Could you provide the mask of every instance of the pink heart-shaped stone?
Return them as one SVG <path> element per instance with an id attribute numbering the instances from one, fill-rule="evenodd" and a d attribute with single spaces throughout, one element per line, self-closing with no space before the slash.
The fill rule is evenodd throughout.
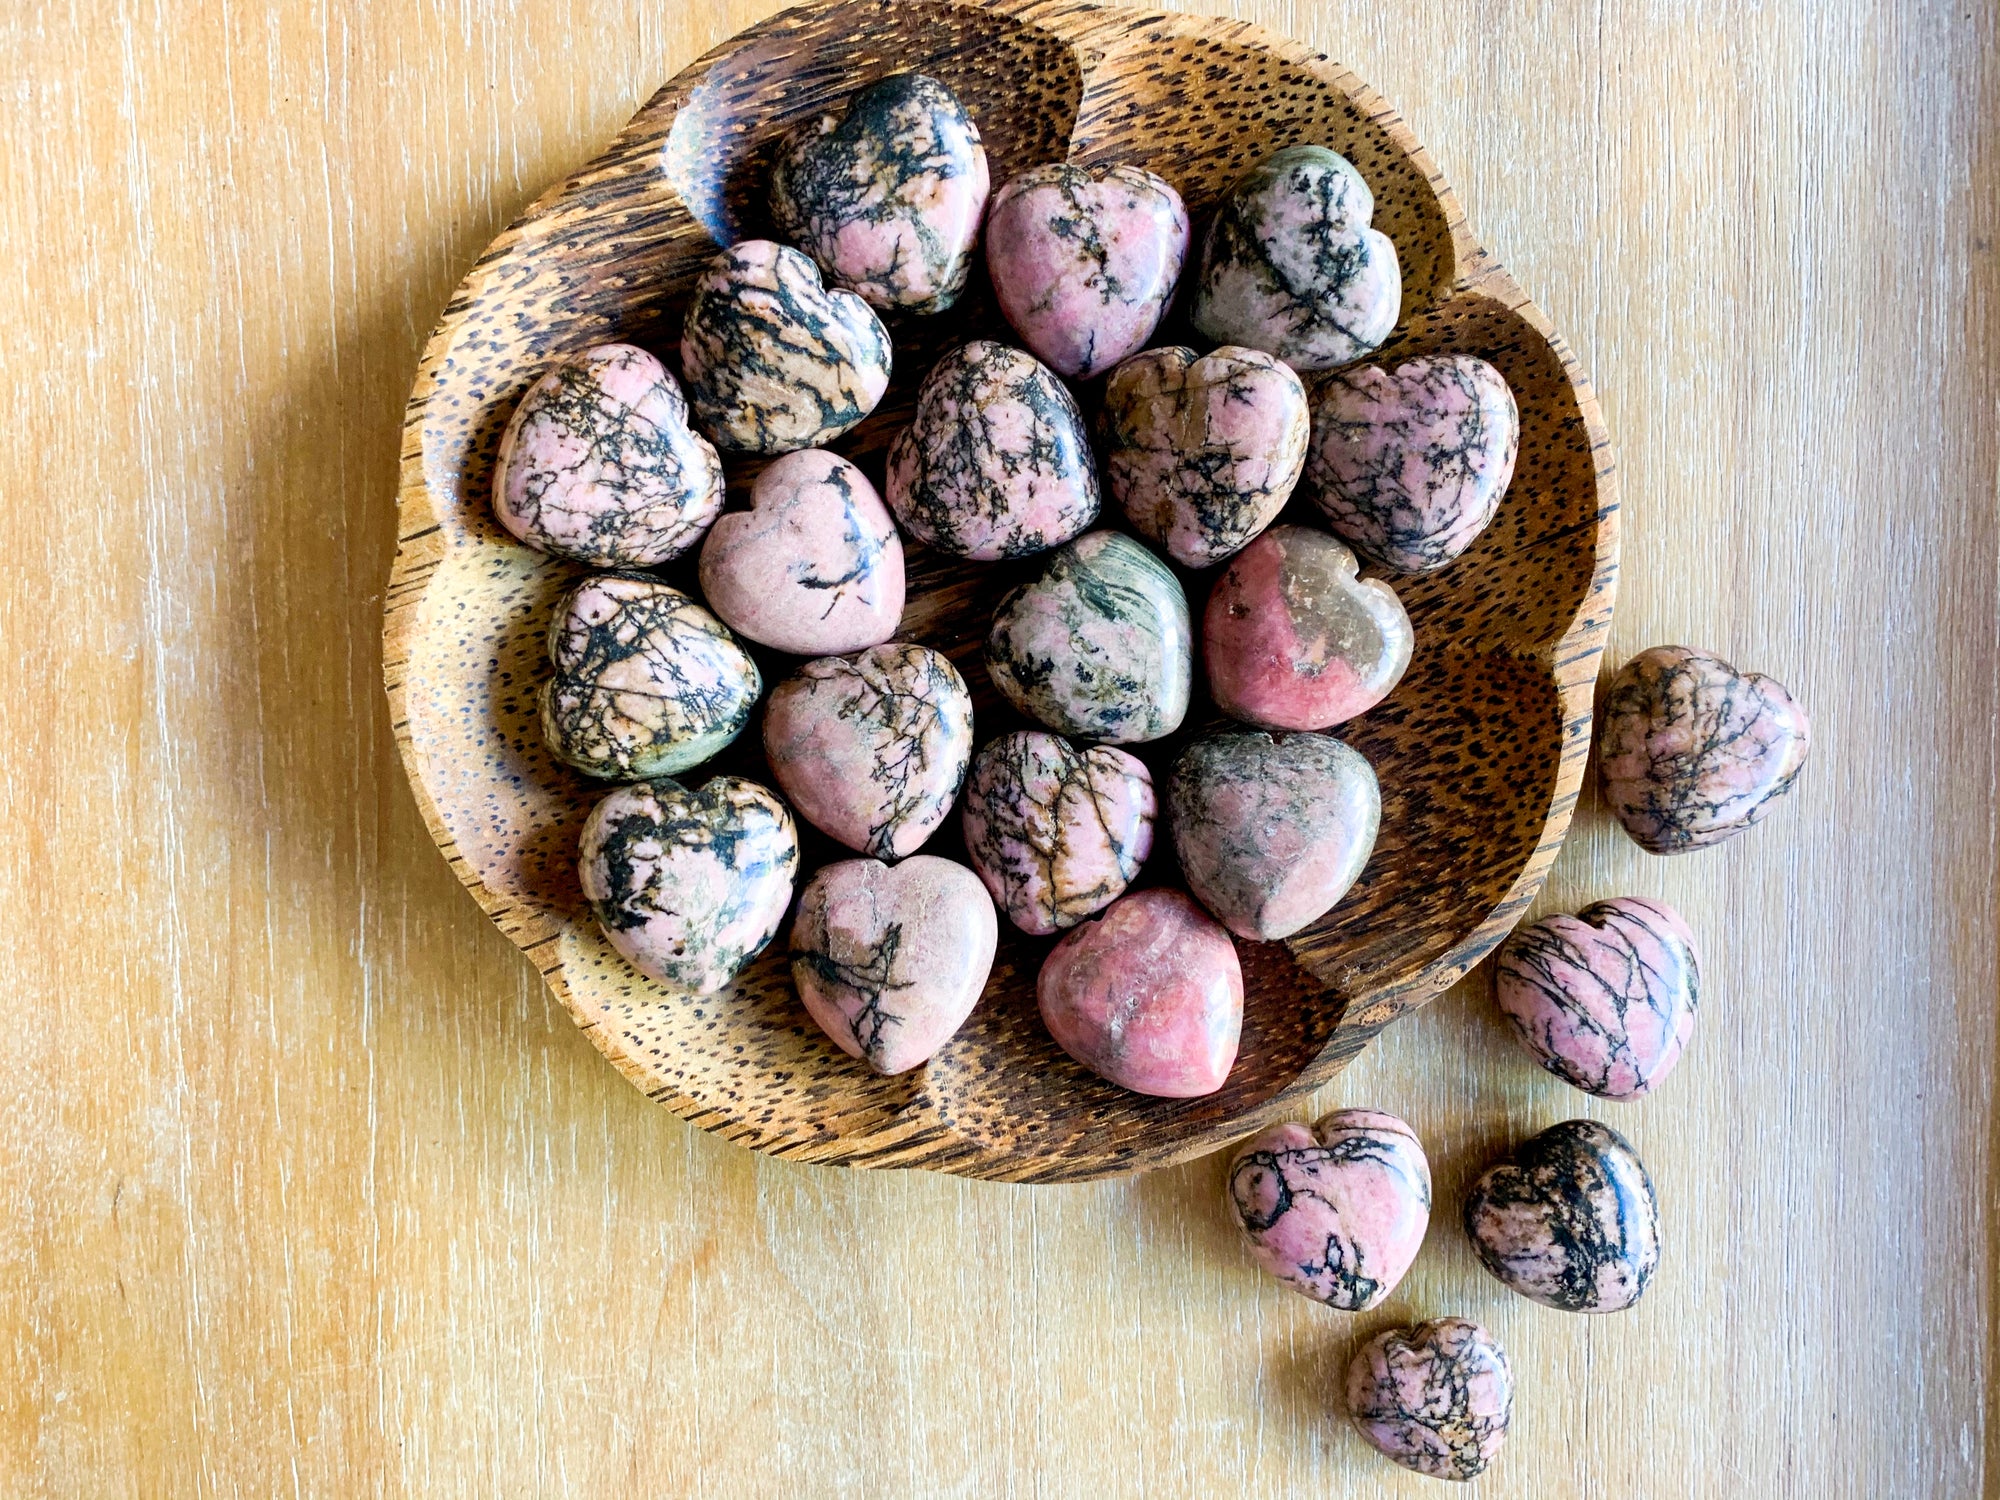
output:
<path id="1" fill-rule="evenodd" d="M 1431 1477 L 1457 1481 L 1472 1480 L 1489 1465 L 1506 1438 L 1511 1418 L 1514 1385 L 1510 1362 L 1493 1336 L 1479 1324 L 1461 1318 L 1442 1318 L 1408 1327 L 1387 1329 L 1364 1344 L 1349 1363 L 1344 1392 L 1348 1413 L 1366 1442 L 1401 1466 Z"/>

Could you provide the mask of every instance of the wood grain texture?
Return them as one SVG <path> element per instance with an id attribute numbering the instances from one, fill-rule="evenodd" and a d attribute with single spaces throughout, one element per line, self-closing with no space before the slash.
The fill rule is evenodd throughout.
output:
<path id="1" fill-rule="evenodd" d="M 402 0 L 254 7 L 25 5 L 0 13 L 8 168 L 0 176 L 0 326 L 18 417 L 0 438 L 7 775 L 0 779 L 0 969 L 15 1009 L 0 1043 L 0 1492 L 13 1495 L 1428 1495 L 1324 1414 L 1345 1351 L 1394 1319 L 1457 1313 L 1485 1320 L 1511 1352 L 1522 1392 L 1512 1441 L 1474 1494 L 1525 1497 L 1977 1495 L 1989 1466 L 1995 1035 L 1996 319 L 2000 94 L 1991 8 L 1877 0 L 1786 6 L 1245 0 L 1232 10 L 1342 60 L 1411 121 L 1481 232 L 1582 354 L 1618 439 L 1626 533 L 1612 664 L 1646 643 L 1684 639 L 1786 680 L 1815 718 L 1815 758 L 1789 804 L 1740 841 L 1670 861 L 1641 855 L 1587 798 L 1539 908 L 1632 893 L 1673 901 L 1704 942 L 1707 985 L 1689 1055 L 1657 1095 L 1625 1108 L 1581 1100 L 1512 1050 L 1481 975 L 1395 1027 L 1313 1102 L 1397 1109 L 1429 1143 L 1445 1209 L 1502 1144 L 1572 1114 L 1609 1118 L 1643 1153 L 1663 1195 L 1667 1257 L 1644 1303 L 1615 1319 L 1564 1318 L 1503 1293 L 1441 1213 L 1411 1278 L 1382 1311 L 1343 1319 L 1256 1278 L 1224 1232 L 1218 1159 L 1087 1187 L 1035 1188 L 769 1162 L 672 1119 L 618 1080 L 437 858 L 403 781 L 378 684 L 401 412 L 427 330 L 478 250 L 691 58 L 777 8 L 763 1 Z"/>

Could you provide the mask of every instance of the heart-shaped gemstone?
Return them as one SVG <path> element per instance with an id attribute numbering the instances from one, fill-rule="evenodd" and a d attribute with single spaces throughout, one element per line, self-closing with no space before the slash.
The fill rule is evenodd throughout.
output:
<path id="1" fill-rule="evenodd" d="M 1394 590 L 1384 582 L 1357 577 L 1357 559 L 1347 546 L 1323 533 L 1299 526 L 1278 526 L 1266 531 L 1233 559 L 1211 592 L 1204 618 L 1204 654 L 1210 690 L 1219 708 L 1233 717 L 1269 729 L 1318 731 L 1366 712 L 1394 689 L 1409 664 L 1414 644 L 1411 622 Z"/>
<path id="2" fill-rule="evenodd" d="M 1393 571 L 1419 573 L 1442 567 L 1463 553 L 1489 524 L 1514 472 L 1519 436 L 1519 412 L 1512 390 L 1493 365 L 1472 356 L 1417 358 L 1390 371 L 1371 365 L 1332 374 L 1315 389 L 1312 405 L 1312 449 L 1307 471 L 1308 490 L 1334 530 L 1368 560 Z"/>
<path id="3" fill-rule="evenodd" d="M 1321 735 L 1226 734 L 1196 742 L 1182 752 L 1169 788 L 1170 829 L 1189 889 L 1233 934 L 1253 940 L 1277 940 L 1294 934 L 1331 910 L 1357 879 L 1373 851 L 1382 811 L 1377 777 L 1365 757 L 1342 742 Z"/>
<path id="4" fill-rule="evenodd" d="M 1176 1098 L 1204 1096 L 1221 1088 L 1237 1055 L 1245 996 L 1240 965 L 1229 935 L 1186 894 L 1173 889 L 1151 889 L 1126 895 L 1063 938 L 1044 960 L 1037 986 L 1040 1013 L 1051 1035 L 1071 1057 L 1112 1083 L 1140 1094 Z"/>
<path id="5" fill-rule="evenodd" d="M 953 91 L 933 78 L 909 72 L 881 80 L 853 94 L 843 115 L 824 114 L 791 134 L 779 148 L 772 169 L 769 204 L 780 233 L 813 256 L 829 277 L 879 308 L 931 313 L 951 307 L 966 283 L 989 188 L 988 164 L 978 130 Z"/>
<path id="6" fill-rule="evenodd" d="M 1682 646 L 1660 646 L 1641 652 L 1616 673 L 1606 697 L 1598 743 L 1599 771 L 1607 801 L 1631 837 L 1650 852 L 1667 855 L 1713 845 L 1763 820 L 1776 800 L 1790 790 L 1809 756 L 1808 717 L 1780 682 L 1755 673 L 1741 673 L 1712 653 Z"/>
<path id="7" fill-rule="evenodd" d="M 1661 1252 L 1656 1194 L 1645 1168 L 1625 1138 L 1596 1121 L 1574 1119 L 1541 1132 L 1479 1178 L 1464 1202 L 1464 1225 L 1483 1264 L 1502 1282 L 1533 1301 L 1565 1311 L 1599 1313 L 1627 1308 L 1644 1293 L 1657 1267 Z"/>
<path id="8" fill-rule="evenodd" d="M 1304 1295 L 1344 1311 L 1363 1311 L 1384 1301 L 1407 1272 L 1425 1236 L 1431 1203 L 1431 1177 L 1427 1159 L 1413 1130 L 1395 1115 L 1355 1108 L 1331 1113 L 1313 1125 L 1288 1121 L 1268 1128 L 1243 1146 L 1230 1163 L 1228 1202 L 1259 1266 Z"/>
<path id="9" fill-rule="evenodd" d="M 554 754 L 578 770 L 607 779 L 637 779 L 675 773 L 699 764 L 733 741 L 747 722 L 763 684 L 756 664 L 718 619 L 685 594 L 646 575 L 607 574 L 583 580 L 559 601 L 551 619 L 547 645 L 556 675 L 543 686 L 541 704 L 544 734 Z"/>
<path id="10" fill-rule="evenodd" d="M 1180 195 L 1163 178 L 1135 166 L 1114 166 L 1097 175 L 1068 161 L 1038 166 L 1011 179 L 994 195 L 986 226 L 986 260 L 1001 310 L 1029 348 L 1060 373 L 1075 379 L 1090 379 L 1145 345 L 1172 299 L 1188 248 L 1189 222 Z"/>
<path id="11" fill-rule="evenodd" d="M 792 973 L 800 998 L 813 1018 L 838 1046 L 882 1074 L 895 1075 L 927 1061 L 958 1031 L 982 993 L 997 947 L 997 920 L 985 887 L 966 867 L 934 856 L 917 855 L 894 867 L 868 858 L 824 865 L 805 887 L 792 932 Z"/>
<path id="12" fill-rule="evenodd" d="M 718 775 L 694 793 L 667 777 L 619 788 L 600 801 L 587 820 L 580 839 L 579 871 L 582 888 L 610 944 L 644 974 L 681 994 L 698 997 L 721 988 L 775 936 L 791 898 L 799 851 L 794 821 L 782 801 L 761 785 L 738 777 Z"/>
<path id="13" fill-rule="evenodd" d="M 1003 596 L 986 642 L 986 663 L 994 684 L 1018 710 L 1058 731 L 1113 743 L 1143 742 L 1169 734 L 1180 726 L 1189 704 L 1192 674 L 1191 620 L 1180 582 L 1144 546 L 1119 533 L 1098 530 L 1064 546 L 1050 557 L 1037 576 Z"/>
<path id="14" fill-rule="evenodd" d="M 955 555 L 985 561 L 1037 553 L 1079 534 L 1094 521 L 1101 506 L 1096 469 L 1081 416 L 1063 383 L 1030 355 L 988 340 L 974 340 L 943 357 L 919 388 L 913 420 L 892 445 L 887 472 L 887 499 L 899 522 L 917 540 Z"/>
<path id="15" fill-rule="evenodd" d="M 496 459 L 493 500 L 496 517 L 514 537 L 540 551 L 598 566 L 645 567 L 669 560 L 690 548 L 719 513 L 724 495 L 722 467 L 713 445 L 690 429 L 686 402 L 675 379 L 653 355 L 631 345 L 606 343 L 569 357 L 544 374 L 524 395 L 503 432 Z"/>
<path id="16" fill-rule="evenodd" d="M 1699 983 L 1698 960 L 1691 932 L 1678 913 L 1662 903 L 1639 898 L 1618 898 L 1593 905 L 1576 916 L 1556 915 L 1514 932 L 1500 950 L 1496 967 L 1496 996 L 1520 1037 L 1548 1071 L 1590 1094 L 1613 1100 L 1632 1100 L 1649 1092 L 1677 1062 L 1694 1025 Z"/>
<path id="17" fill-rule="evenodd" d="M 1198 359 L 1190 348 L 1168 347 L 1139 353 L 1119 364 L 1106 382 L 1102 420 L 1106 488 L 1134 527 L 1186 568 L 1204 568 L 1237 552 L 1278 517 L 1301 474 L 1309 436 L 1308 400 L 1303 383 L 1286 365 L 1258 349 L 1224 347 Z"/>
<path id="18" fill-rule="evenodd" d="M 1018 731 L 990 741 L 975 757 L 966 786 L 963 828 L 969 858 L 1000 908 L 1024 933 L 1044 935 L 1069 928 L 1120 896 L 1136 876 L 1153 845 L 1156 799 L 1149 771 L 1136 757 L 1106 745 L 1079 750 L 1061 737 L 1039 731 Z"/>
<path id="19" fill-rule="evenodd" d="M 1328 369 L 1369 354 L 1392 332 L 1400 312 L 1401 276 L 1394 243 L 1370 225 L 1375 201 L 1365 181 L 1347 160 L 1322 147 L 1305 145 L 1283 149 L 1237 183 L 1217 211 L 1206 237 L 1192 315 L 1195 328 L 1215 343 L 1245 345 L 1270 352 L 1300 372 Z"/>
<path id="20" fill-rule="evenodd" d="M 926 646 L 889 642 L 849 657 L 812 660 L 772 691 L 764 715 L 764 744 L 775 777 L 802 817 L 847 847 L 892 861 L 916 851 L 946 817 L 966 772 L 972 749 L 973 707 L 966 684 L 947 658 Z"/>
<path id="21" fill-rule="evenodd" d="M 1344 1392 L 1349 1416 L 1369 1444 L 1405 1468 L 1442 1480 L 1467 1481 L 1484 1471 L 1503 1443 L 1511 1420 L 1514 1383 L 1510 1363 L 1494 1337 L 1479 1324 L 1461 1318 L 1444 1318 L 1379 1333 L 1364 1344 L 1349 1363 Z"/>
<path id="22" fill-rule="evenodd" d="M 752 486 L 750 511 L 727 513 L 715 523 L 700 553 L 700 581 L 707 604 L 737 633 L 768 647 L 805 656 L 853 651 L 889 640 L 900 621 L 905 595 L 903 547 L 887 509 L 862 472 L 847 460 L 821 449 L 781 456 L 761 473 Z"/>
<path id="23" fill-rule="evenodd" d="M 800 251 L 769 241 L 750 239 L 719 253 L 698 281 L 686 315 L 681 344 L 682 366 L 696 418 L 721 448 L 772 455 L 822 445 L 853 428 L 873 410 L 887 388 L 892 362 L 891 340 L 875 313 L 853 292 L 824 288 L 818 266 Z"/>

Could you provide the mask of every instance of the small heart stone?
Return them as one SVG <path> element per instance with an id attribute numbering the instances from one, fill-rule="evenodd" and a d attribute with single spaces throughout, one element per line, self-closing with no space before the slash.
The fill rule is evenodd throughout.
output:
<path id="1" fill-rule="evenodd" d="M 1314 1125 L 1288 1121 L 1268 1128 L 1241 1147 L 1228 1168 L 1228 1202 L 1259 1266 L 1306 1296 L 1343 1311 L 1362 1311 L 1384 1302 L 1407 1272 L 1425 1237 L 1431 1203 L 1431 1177 L 1426 1156 L 1413 1130 L 1397 1117 L 1371 1109 L 1333 1111 Z"/>
<path id="2" fill-rule="evenodd" d="M 771 692 L 764 714 L 764 744 L 773 774 L 802 817 L 846 846 L 885 860 L 896 860 L 919 849 L 946 817 L 966 772 L 972 749 L 973 707 L 966 684 L 947 658 L 926 646 L 889 642 L 852 656 L 813 660 Z"/>
<path id="3" fill-rule="evenodd" d="M 569 357 L 544 374 L 524 395 L 504 430 L 496 458 L 493 499 L 496 516 L 513 536 L 536 550 L 596 566 L 647 567 L 675 558 L 696 542 L 721 509 L 724 491 L 721 464 L 713 446 L 689 427 L 687 405 L 676 380 L 652 354 L 628 344 L 605 344 Z"/>
<path id="4" fill-rule="evenodd" d="M 619 788 L 600 801 L 585 823 L 579 845 L 579 875 L 584 894 L 611 945 L 643 973 L 680 994 L 698 997 L 720 989 L 775 936 L 791 899 L 798 858 L 797 830 L 785 805 L 767 788 L 737 776 L 718 776 L 693 793 L 667 777 Z"/>
<path id="5" fill-rule="evenodd" d="M 1483 1265 L 1505 1284 L 1534 1301 L 1568 1312 L 1603 1313 L 1627 1308 L 1644 1293 L 1657 1267 L 1661 1253 L 1657 1196 L 1645 1168 L 1625 1138 L 1596 1121 L 1574 1119 L 1537 1134 L 1478 1179 L 1464 1203 L 1464 1224 Z"/>
<path id="6" fill-rule="evenodd" d="M 753 482 L 750 510 L 725 514 L 713 526 L 700 554 L 700 582 L 706 602 L 738 634 L 778 650 L 809 656 L 848 652 L 885 642 L 895 634 L 905 601 L 904 549 L 887 509 L 862 472 L 847 460 L 823 450 L 807 450 L 777 458 Z"/>
<path id="7" fill-rule="evenodd" d="M 1373 851 L 1382 813 L 1378 781 L 1366 758 L 1344 743 L 1319 735 L 1227 734 L 1199 741 L 1185 749 L 1176 765 L 1169 789 L 1170 829 L 1189 889 L 1233 934 L 1252 940 L 1275 941 L 1296 933 L 1331 910 L 1357 879 Z"/>
<path id="8" fill-rule="evenodd" d="M 1556 915 L 1514 932 L 1500 949 L 1496 967 L 1496 998 L 1522 1041 L 1547 1070 L 1581 1090 L 1606 1099 L 1631 1100 L 1647 1094 L 1677 1063 L 1694 1025 L 1699 983 L 1698 960 L 1692 935 L 1679 914 L 1665 904 L 1639 898 L 1618 898 L 1593 905 L 1576 916 Z"/>
<path id="9" fill-rule="evenodd" d="M 1016 709 L 1053 729 L 1080 737 L 1116 743 L 1148 742 L 1177 730 L 1188 708 L 1192 681 L 1191 623 L 1184 591 L 1170 570 L 1141 544 L 1119 533 L 1098 530 L 1055 551 L 1035 577 L 1003 596 L 987 639 L 984 657 L 993 683 Z"/>
<path id="10" fill-rule="evenodd" d="M 1319 730 L 1347 721 L 1377 704 L 1397 685 L 1410 661 L 1415 641 L 1409 618 L 1394 590 L 1383 581 L 1358 578 L 1355 554 L 1335 538 L 1305 527 L 1277 526 L 1265 532 L 1234 558 L 1212 589 L 1204 617 L 1204 655 L 1212 697 L 1226 714 L 1266 729 Z"/>
<path id="11" fill-rule="evenodd" d="M 893 867 L 871 859 L 846 860 L 822 867 L 805 887 L 792 932 L 792 973 L 800 998 L 815 1021 L 840 1048 L 885 1076 L 904 1072 L 929 1060 L 961 1027 L 982 993 L 997 947 L 997 919 L 984 886 L 966 867 L 934 856 L 917 855 Z"/>
<path id="12" fill-rule="evenodd" d="M 1370 226 L 1374 196 L 1348 160 L 1323 147 L 1304 145 L 1282 149 L 1236 184 L 1217 211 L 1205 239 L 1192 316 L 1195 328 L 1213 342 L 1265 349 L 1301 372 L 1328 369 L 1364 356 L 1385 341 L 1400 315 L 1401 277 L 1394 243 Z"/>
<path id="13" fill-rule="evenodd" d="M 995 901 L 1018 929 L 1042 936 L 1071 927 L 1124 893 L 1154 845 L 1156 798 L 1149 771 L 1136 757 L 1106 745 L 1079 750 L 1059 736 L 1039 731 L 1017 731 L 990 742 L 975 756 L 967 783 L 962 825 L 969 858 Z"/>
<path id="14" fill-rule="evenodd" d="M 951 307 L 966 284 L 989 189 L 988 163 L 978 130 L 954 93 L 940 81 L 921 74 L 904 73 L 881 80 L 853 94 L 842 115 L 824 114 L 789 135 L 776 153 L 770 182 L 771 215 L 784 237 L 809 252 L 833 281 L 852 289 L 874 307 L 929 314 Z"/>
<path id="15" fill-rule="evenodd" d="M 720 448 L 773 455 L 823 445 L 854 427 L 872 411 L 887 388 L 892 362 L 891 339 L 875 314 L 854 292 L 825 289 L 816 263 L 797 250 L 764 239 L 737 243 L 714 258 L 696 285 L 683 328 L 681 359 L 695 416 Z"/>
<path id="16" fill-rule="evenodd" d="M 1078 535 L 1097 518 L 1100 502 L 1097 473 L 1083 422 L 1073 398 L 1057 377 L 1028 354 L 991 341 L 974 340 L 941 358 L 921 384 L 912 421 L 892 445 L 887 472 L 887 501 L 904 529 L 922 543 L 961 557 L 988 561 L 1040 552 Z"/>
<path id="17" fill-rule="evenodd" d="M 1641 652 L 1616 673 L 1606 698 L 1598 741 L 1599 772 L 1607 801 L 1631 837 L 1650 853 L 1669 854 L 1707 847 L 1757 824 L 1794 784 L 1808 757 L 1810 732 L 1807 716 L 1781 683 L 1756 673 L 1741 673 L 1713 653 L 1681 646 L 1660 646 Z"/>
<path id="18" fill-rule="evenodd" d="M 1390 371 L 1372 365 L 1331 374 L 1315 389 L 1312 405 L 1312 449 L 1306 472 L 1308 492 L 1328 518 L 1328 524 L 1364 558 L 1393 572 L 1420 573 L 1443 567 L 1463 553 L 1489 524 L 1513 475 L 1519 442 L 1519 416 L 1515 397 L 1499 371 L 1482 359 L 1461 355 L 1414 359 Z"/>
<path id="19" fill-rule="evenodd" d="M 1366 1442 L 1401 1466 L 1434 1478 L 1468 1482 L 1486 1469 L 1505 1440 L 1511 1419 L 1514 1385 L 1510 1362 L 1493 1336 L 1479 1324 L 1461 1318 L 1445 1318 L 1384 1331 L 1366 1342 L 1349 1362 L 1344 1392 L 1348 1413 Z"/>
<path id="20" fill-rule="evenodd" d="M 1181 197 L 1169 183 L 1149 171 L 1121 164 L 1097 174 L 1067 161 L 1038 166 L 1011 179 L 994 195 L 986 227 L 986 260 L 1001 310 L 1029 348 L 1061 374 L 1079 380 L 1094 377 L 1146 344 L 1172 298 L 1188 249 L 1189 223 Z"/>

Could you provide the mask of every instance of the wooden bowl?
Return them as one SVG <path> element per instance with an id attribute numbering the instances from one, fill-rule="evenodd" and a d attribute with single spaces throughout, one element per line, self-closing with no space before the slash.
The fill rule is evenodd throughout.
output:
<path id="1" fill-rule="evenodd" d="M 1561 845 L 1586 762 L 1594 679 L 1611 612 L 1617 550 L 1611 451 L 1596 403 L 1571 353 L 1512 279 L 1478 248 L 1432 163 L 1388 104 L 1340 66 L 1245 23 L 1029 0 L 989 5 L 820 0 L 753 26 L 674 77 L 601 155 L 540 200 L 490 246 L 451 300 L 425 352 L 406 415 L 398 554 L 386 600 L 385 669 L 395 732 L 431 833 L 488 915 L 527 953 L 594 1042 L 647 1095 L 694 1123 L 757 1149 L 808 1161 L 926 1167 L 1013 1181 L 1079 1180 L 1155 1167 L 1210 1150 L 1300 1105 L 1390 1021 L 1452 985 L 1516 922 Z M 1328 918 L 1284 944 L 1240 944 L 1248 997 L 1240 1057 L 1223 1091 L 1193 1102 L 1147 1099 L 1103 1083 L 1057 1050 L 1035 1014 L 1034 978 L 1050 942 L 1005 934 L 985 997 L 960 1035 L 924 1069 L 884 1080 L 840 1052 L 812 1026 L 791 989 L 784 933 L 729 991 L 694 1002 L 667 996 L 609 950 L 582 904 L 572 863 L 579 824 L 605 787 L 558 766 L 544 748 L 534 709 L 550 603 L 581 571 L 513 544 L 488 510 L 492 459 L 502 426 L 524 388 L 555 355 L 614 337 L 673 358 L 687 291 L 717 244 L 769 232 L 760 189 L 778 135 L 876 77 L 910 69 L 940 77 L 959 93 L 983 132 L 996 186 L 1025 167 L 1070 155 L 1090 164 L 1132 162 L 1162 174 L 1183 192 L 1196 226 L 1238 176 L 1280 145 L 1319 142 L 1350 158 L 1370 184 L 1405 271 L 1404 320 L 1379 360 L 1437 351 L 1476 353 L 1502 370 L 1522 408 L 1520 465 L 1495 521 L 1470 551 L 1443 572 L 1398 585 L 1417 629 L 1416 660 L 1389 701 L 1339 732 L 1377 767 L 1385 801 L 1380 840 L 1362 881 Z M 976 660 L 995 598 L 1021 568 L 962 563 L 913 547 L 902 636 L 947 649 L 974 688 L 980 742 L 1015 725 Z M 949 341 L 1002 330 L 981 272 L 958 310 L 896 327 L 896 379 L 880 410 L 838 447 L 880 479 L 882 456 L 933 356 Z M 768 780 L 755 723 L 712 767 Z M 1165 831 L 1142 884 L 1176 879 Z M 808 830 L 801 874 L 840 852 Z M 1179 741 L 1140 748 L 1160 782 Z M 1155 342 L 1192 342 L 1178 307 Z M 929 848 L 961 856 L 955 816 Z M 795 663 L 763 653 L 770 682 Z M 1208 579 L 1187 579 L 1198 619 Z"/>

